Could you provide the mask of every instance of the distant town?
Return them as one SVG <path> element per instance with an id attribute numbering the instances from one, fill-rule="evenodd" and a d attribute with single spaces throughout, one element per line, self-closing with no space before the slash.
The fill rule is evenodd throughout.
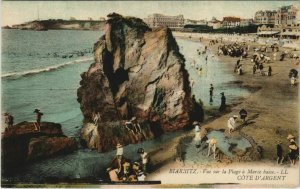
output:
<path id="1" fill-rule="evenodd" d="M 155 13 L 150 15 L 146 18 L 143 18 L 144 22 L 151 28 L 162 27 L 168 27 L 174 31 L 208 33 L 235 33 L 239 34 L 246 33 L 255 33 L 261 37 L 277 37 L 295 39 L 299 39 L 300 33 L 300 13 L 299 8 L 293 5 L 279 7 L 277 10 L 259 10 L 253 14 L 253 18 L 242 18 L 228 15 L 219 20 L 214 17 L 209 20 L 199 20 L 185 19 L 183 15 L 173 16 Z M 74 17 L 71 17 L 70 20 L 64 20 L 60 19 L 54 20 L 37 20 L 17 25 L 13 25 L 12 27 L 6 26 L 2 28 L 11 29 L 22 29 L 37 30 L 60 29 L 96 30 L 100 29 L 104 26 L 106 19 L 102 16 L 98 20 L 94 20 L 90 17 L 86 20 L 78 20 Z"/>

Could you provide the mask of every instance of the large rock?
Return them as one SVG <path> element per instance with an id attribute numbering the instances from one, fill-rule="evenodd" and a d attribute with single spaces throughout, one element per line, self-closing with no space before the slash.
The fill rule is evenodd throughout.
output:
<path id="1" fill-rule="evenodd" d="M 30 122 L 22 122 L 7 129 L 6 129 L 2 136 L 2 151 L 1 155 L 2 159 L 2 167 L 4 171 L 18 169 L 19 165 L 30 161 L 42 159 L 59 154 L 72 152 L 77 149 L 77 143 L 74 138 L 69 138 L 63 135 L 60 124 L 48 122 L 41 122 L 41 131 L 39 132 L 35 130 L 34 123 Z"/>
<path id="2" fill-rule="evenodd" d="M 173 131 L 187 127 L 195 120 L 201 120 L 203 116 L 202 109 L 191 96 L 191 90 L 189 85 L 188 74 L 185 68 L 185 58 L 180 54 L 178 46 L 169 28 L 160 28 L 152 31 L 140 18 L 126 18 L 114 13 L 110 15 L 105 28 L 105 35 L 94 45 L 94 54 L 95 62 L 90 67 L 87 72 L 81 74 L 82 79 L 78 91 L 78 99 L 84 118 L 84 127 L 82 133 L 82 137 L 91 148 L 95 148 L 101 151 L 105 149 L 111 150 L 117 142 L 122 142 L 126 144 L 134 142 L 128 135 L 126 131 L 120 135 L 111 134 L 107 135 L 108 130 L 113 127 L 117 130 L 123 130 L 123 125 L 122 120 L 129 119 L 134 116 L 141 122 L 146 122 L 145 127 L 149 130 L 146 132 L 161 131 Z M 93 114 L 98 113 L 102 116 L 94 133 L 87 137 L 87 132 L 91 126 Z M 147 135 L 139 138 L 142 139 L 148 139 Z M 148 134 L 150 138 L 154 134 Z M 105 143 L 106 140 L 111 142 Z"/>

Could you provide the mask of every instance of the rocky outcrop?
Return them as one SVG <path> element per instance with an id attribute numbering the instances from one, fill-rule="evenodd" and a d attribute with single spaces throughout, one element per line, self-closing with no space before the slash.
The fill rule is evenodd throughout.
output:
<path id="1" fill-rule="evenodd" d="M 4 171 L 9 170 L 16 168 L 21 164 L 27 162 L 35 160 L 43 159 L 49 157 L 59 154 L 63 154 L 71 152 L 77 149 L 77 143 L 74 138 L 69 138 L 63 135 L 60 124 L 48 122 L 41 122 L 41 131 L 39 132 L 35 130 L 34 123 L 30 122 L 22 122 L 7 129 L 6 129 L 2 136 L 2 167 Z"/>
<path id="2" fill-rule="evenodd" d="M 162 131 L 174 131 L 188 127 L 193 120 L 202 120 L 203 114 L 201 107 L 191 96 L 191 90 L 189 85 L 188 74 L 185 68 L 185 60 L 182 54 L 180 54 L 178 46 L 169 28 L 162 28 L 151 30 L 141 19 L 124 17 L 114 13 L 110 15 L 105 28 L 105 34 L 94 46 L 94 55 L 95 61 L 86 72 L 81 74 L 82 79 L 78 91 L 78 99 L 84 118 L 84 127 L 82 131 L 82 137 L 90 147 L 95 148 L 101 151 L 111 150 L 118 141 L 126 144 L 136 142 L 142 139 L 146 139 Z M 123 120 L 129 119 L 134 116 L 137 117 L 138 121 L 143 123 L 143 131 L 145 135 L 142 134 L 135 139 L 130 134 L 130 132 L 125 130 Z M 100 117 L 98 123 L 98 127 L 94 127 L 95 132 L 88 137 L 87 134 L 93 122 L 93 115 L 99 113 Z"/>

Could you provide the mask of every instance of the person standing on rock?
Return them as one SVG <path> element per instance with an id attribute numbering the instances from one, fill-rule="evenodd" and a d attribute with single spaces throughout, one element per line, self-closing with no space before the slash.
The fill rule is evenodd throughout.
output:
<path id="1" fill-rule="evenodd" d="M 131 117 L 133 118 L 129 121 L 125 122 L 125 127 L 126 127 L 128 131 L 130 131 L 134 134 L 142 133 L 142 130 L 139 123 L 137 121 L 136 117 Z"/>
<path id="2" fill-rule="evenodd" d="M 236 120 L 238 116 L 234 115 L 235 116 L 230 117 L 227 122 L 227 127 L 229 128 L 229 132 L 230 134 L 233 130 L 234 132 L 235 126 L 235 120 Z"/>
<path id="3" fill-rule="evenodd" d="M 35 114 L 36 112 L 36 119 L 35 128 L 37 131 L 41 131 L 41 119 L 43 115 L 42 111 L 41 113 L 39 109 L 35 109 L 34 112 Z"/>
<path id="4" fill-rule="evenodd" d="M 282 144 L 279 140 L 276 147 L 277 153 L 277 164 L 282 164 L 280 165 L 284 164 L 282 163 L 284 159 L 282 146 L 280 145 Z"/>
<path id="5" fill-rule="evenodd" d="M 219 108 L 219 111 L 222 112 L 226 109 L 226 98 L 224 94 L 224 92 L 219 93 L 222 95 L 221 98 L 221 104 Z"/>
<path id="6" fill-rule="evenodd" d="M 4 118 L 5 124 L 7 128 L 12 127 L 14 123 L 14 118 L 11 114 L 7 113 L 4 113 Z"/>

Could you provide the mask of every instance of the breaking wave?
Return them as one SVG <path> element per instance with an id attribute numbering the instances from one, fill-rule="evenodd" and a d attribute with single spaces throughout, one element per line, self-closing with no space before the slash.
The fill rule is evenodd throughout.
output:
<path id="1" fill-rule="evenodd" d="M 44 68 L 40 68 L 26 71 L 20 72 L 14 72 L 1 75 L 1 78 L 17 77 L 22 76 L 26 76 L 33 75 L 45 72 L 53 71 L 72 64 L 85 62 L 87 61 L 91 61 L 94 59 L 91 57 L 89 58 L 76 60 L 68 62 L 61 64 L 51 66 Z"/>

